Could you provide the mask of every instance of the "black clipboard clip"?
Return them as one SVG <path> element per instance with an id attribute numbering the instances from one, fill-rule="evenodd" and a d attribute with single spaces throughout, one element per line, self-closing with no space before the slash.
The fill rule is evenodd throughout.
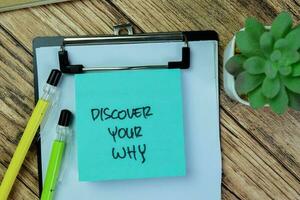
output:
<path id="1" fill-rule="evenodd" d="M 185 32 L 164 33 L 142 34 L 138 34 L 134 35 L 132 27 L 129 23 L 124 25 L 120 25 L 114 26 L 114 36 L 91 37 L 75 38 L 65 38 L 60 50 L 58 54 L 60 69 L 62 73 L 71 74 L 77 74 L 92 71 L 101 71 L 124 70 L 152 69 L 188 69 L 190 66 L 190 49 L 188 45 L 188 40 Z M 71 64 L 68 56 L 68 52 L 65 50 L 65 46 L 75 44 L 82 43 L 93 44 L 95 43 L 100 44 L 133 43 L 137 43 L 150 42 L 153 41 L 183 41 L 184 44 L 181 50 L 182 52 L 182 57 L 180 61 L 171 61 L 164 65 L 145 65 L 137 66 L 107 67 L 103 66 L 91 67 L 85 67 L 81 64 Z M 126 27 L 128 35 L 119 35 L 119 32 Z"/>

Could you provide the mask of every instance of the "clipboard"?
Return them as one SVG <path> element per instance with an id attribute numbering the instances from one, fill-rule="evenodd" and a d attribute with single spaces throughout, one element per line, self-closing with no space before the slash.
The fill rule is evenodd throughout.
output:
<path id="1" fill-rule="evenodd" d="M 61 65 L 80 65 L 93 71 L 105 67 L 140 67 L 147 67 L 158 66 L 166 68 L 168 62 L 185 62 L 183 47 L 189 47 L 188 62 L 189 66 L 182 70 L 182 85 L 184 97 L 184 120 L 187 167 L 187 173 L 186 177 L 129 180 L 101 182 L 79 182 L 78 177 L 76 155 L 76 142 L 71 155 L 71 159 L 65 160 L 67 168 L 63 172 L 62 180 L 57 184 L 56 199 L 60 200 L 71 199 L 84 199 L 95 200 L 99 199 L 120 200 L 148 200 L 153 199 L 162 200 L 171 199 L 182 200 L 186 199 L 193 200 L 203 199 L 216 200 L 221 199 L 221 159 L 219 113 L 218 52 L 218 34 L 213 31 L 197 31 L 143 34 L 134 35 L 130 26 L 115 26 L 115 35 L 78 37 L 39 37 L 33 40 L 34 62 L 35 99 L 37 100 L 42 89 L 43 82 L 51 69 L 64 67 Z M 57 112 L 53 112 L 48 117 L 47 124 L 40 127 L 40 135 L 47 135 L 46 139 L 38 140 L 38 167 L 40 192 L 42 191 L 42 187 L 52 142 L 55 135 L 55 126 L 57 122 L 58 110 L 66 108 L 76 113 L 74 102 L 74 75 L 65 73 L 60 86 L 61 93 L 57 103 Z M 125 27 L 129 35 L 118 35 L 120 29 Z M 58 55 L 63 51 L 67 52 L 68 57 L 63 59 Z M 139 56 L 132 57 L 130 53 L 139 53 Z M 128 56 L 121 56 L 127 51 Z M 102 55 L 105 59 L 96 55 Z"/>

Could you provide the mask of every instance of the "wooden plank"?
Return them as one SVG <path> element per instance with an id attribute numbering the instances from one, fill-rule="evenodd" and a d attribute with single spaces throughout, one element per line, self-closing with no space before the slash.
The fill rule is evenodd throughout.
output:
<path id="1" fill-rule="evenodd" d="M 188 0 L 184 1 L 176 0 L 170 0 L 160 1 L 150 0 L 145 2 L 141 0 L 132 1 L 128 0 L 113 0 L 111 1 L 145 32 L 173 31 L 184 30 L 200 30 L 215 29 L 219 34 L 221 51 L 235 32 L 243 27 L 244 21 L 248 16 L 254 16 L 266 24 L 270 24 L 278 12 L 282 10 L 292 10 L 295 18 L 295 21 L 299 19 L 299 12 L 295 9 L 299 7 L 297 2 L 292 0 L 286 1 L 262 1 L 258 0 L 250 1 L 238 1 L 240 0 L 227 1 L 194 0 Z"/>
<path id="2" fill-rule="evenodd" d="M 61 2 L 66 1 L 68 0 L 1 0 L 0 5 L 0 12 L 23 8 L 30 7 L 47 4 Z"/>
<path id="3" fill-rule="evenodd" d="M 273 156 L 295 176 L 300 182 L 300 159 L 299 154 L 300 134 L 300 114 L 295 111 L 291 110 L 285 114 L 281 116 L 276 115 L 266 108 L 262 110 L 257 111 L 247 107 L 240 104 L 236 104 L 235 106 L 230 108 L 224 103 L 224 107 L 236 121 L 238 121 L 240 125 L 244 127 L 244 129 L 258 141 L 260 145 L 269 150 L 270 154 Z"/>
<path id="4" fill-rule="evenodd" d="M 31 191 L 31 190 L 32 189 L 27 186 L 21 181 L 17 179 L 11 193 L 9 197 L 9 200 L 37 200 L 39 199 L 38 196 Z M 6 171 L 6 166 L 3 166 L 1 162 L 0 163 L 0 177 L 2 177 L 3 176 L 5 171 Z"/>
<path id="5" fill-rule="evenodd" d="M 287 169 L 279 163 L 279 161 L 273 158 L 263 146 L 257 145 L 257 141 L 234 120 L 226 112 L 222 111 L 221 113 L 222 119 L 222 126 L 221 131 L 223 158 L 223 173 L 224 171 L 223 184 L 232 191 L 241 199 L 280 199 L 293 200 L 300 197 L 300 183 L 296 177 L 289 173 Z"/>
<path id="6" fill-rule="evenodd" d="M 222 199 L 225 200 L 240 200 L 240 198 L 239 198 L 226 187 L 227 186 L 222 185 Z"/>
<path id="7" fill-rule="evenodd" d="M 54 4 L 32 8 L 19 10 L 11 12 L 0 13 L 0 19 L 1 17 L 0 25 L 13 35 L 27 49 L 31 51 L 32 49 L 32 40 L 38 36 L 47 36 L 62 35 L 67 36 L 84 35 L 107 34 L 113 34 L 113 25 L 127 22 L 126 18 L 108 3 L 104 1 L 99 1 L 93 0 L 91 1 L 74 1 L 58 4 Z"/>

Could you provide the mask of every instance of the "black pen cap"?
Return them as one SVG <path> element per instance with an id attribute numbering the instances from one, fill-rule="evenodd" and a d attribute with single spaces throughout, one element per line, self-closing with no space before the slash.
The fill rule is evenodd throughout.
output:
<path id="1" fill-rule="evenodd" d="M 72 114 L 69 110 L 65 109 L 61 111 L 58 123 L 58 125 L 62 126 L 67 127 L 70 125 L 72 118 Z"/>
<path id="2" fill-rule="evenodd" d="M 53 86 L 57 86 L 61 77 L 62 74 L 60 70 L 54 69 L 53 69 L 50 74 L 48 78 L 47 83 Z"/>

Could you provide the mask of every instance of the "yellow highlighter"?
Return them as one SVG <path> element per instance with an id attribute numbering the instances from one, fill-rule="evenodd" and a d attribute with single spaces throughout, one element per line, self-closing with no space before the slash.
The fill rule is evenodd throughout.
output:
<path id="1" fill-rule="evenodd" d="M 17 147 L 10 163 L 2 181 L 0 188 L 0 200 L 7 200 L 9 194 L 16 178 L 23 163 L 27 153 L 36 134 L 37 130 L 42 122 L 52 100 L 54 95 L 62 73 L 57 69 L 52 70 L 44 87 L 42 97 L 38 101 L 28 122 L 20 141 Z"/>

